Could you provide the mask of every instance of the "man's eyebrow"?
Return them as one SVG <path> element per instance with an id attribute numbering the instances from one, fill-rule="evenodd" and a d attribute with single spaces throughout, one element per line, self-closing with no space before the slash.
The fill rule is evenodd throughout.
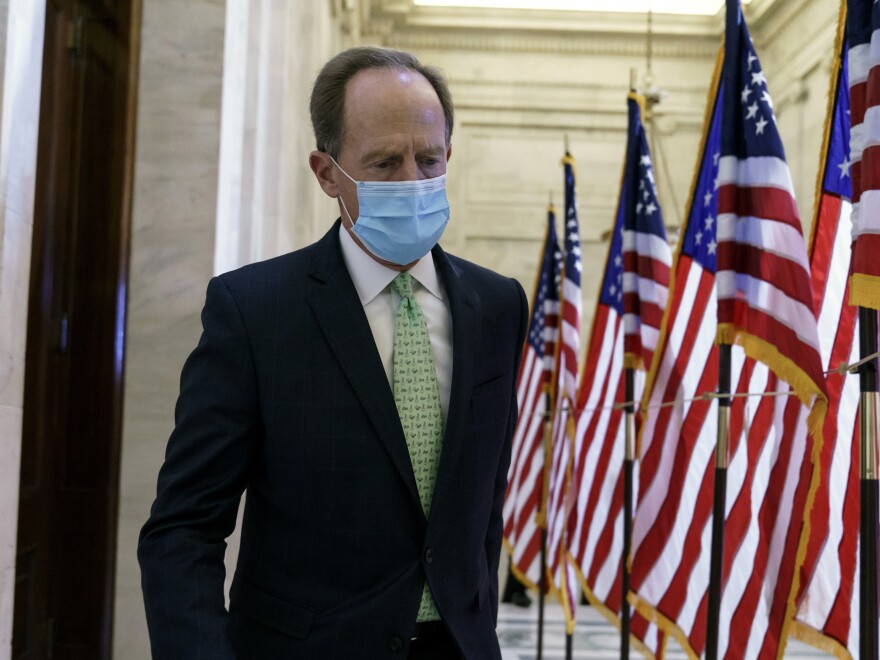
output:
<path id="1" fill-rule="evenodd" d="M 392 158 L 399 157 L 400 155 L 399 151 L 388 148 L 380 148 L 366 153 L 361 159 L 361 163 L 365 163 Z"/>
<path id="2" fill-rule="evenodd" d="M 383 160 L 401 157 L 401 152 L 395 148 L 382 147 L 366 153 L 361 159 L 361 163 L 368 163 Z M 417 151 L 417 155 L 423 155 L 438 156 L 446 153 L 446 146 L 438 144 Z"/>
<path id="3" fill-rule="evenodd" d="M 421 155 L 440 155 L 446 153 L 446 146 L 438 144 L 416 152 Z"/>

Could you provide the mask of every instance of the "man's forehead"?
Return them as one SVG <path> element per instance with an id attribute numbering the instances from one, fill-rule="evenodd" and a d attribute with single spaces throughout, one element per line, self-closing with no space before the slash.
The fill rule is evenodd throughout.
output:
<path id="1" fill-rule="evenodd" d="M 373 111 L 386 112 L 400 112 L 414 105 L 433 108 L 443 113 L 438 95 L 429 81 L 419 72 L 408 70 L 371 68 L 358 72 L 347 83 L 345 89 L 345 112 L 355 111 L 359 113 Z"/>

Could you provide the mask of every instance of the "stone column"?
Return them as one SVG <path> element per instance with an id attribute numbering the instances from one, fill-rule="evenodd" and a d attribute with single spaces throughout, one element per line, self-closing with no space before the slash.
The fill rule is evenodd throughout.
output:
<path id="1" fill-rule="evenodd" d="M 2 90 L 2 117 L 0 121 L 0 660 L 10 659 L 15 585 L 15 566 L 27 316 L 42 65 L 45 3 L 28 0 L 0 0 L 0 78 Z"/>
<path id="2" fill-rule="evenodd" d="M 199 316 L 213 266 L 216 211 L 225 7 L 225 0 L 192 0 L 188 2 L 143 2 L 143 7 L 130 256 L 123 433 L 120 473 L 120 495 L 114 623 L 114 657 L 135 660 L 150 658 L 136 554 L 137 538 L 155 495 L 156 479 L 172 424 L 182 362 L 195 345 L 201 330 Z"/>
<path id="3" fill-rule="evenodd" d="M 293 3 L 282 0 L 229 0 L 225 54 L 222 136 L 218 195 L 215 273 L 224 272 L 244 264 L 276 256 L 312 242 L 325 231 L 337 214 L 336 206 L 321 193 L 307 164 L 308 154 L 314 147 L 308 108 L 311 86 L 320 67 L 340 46 L 339 13 L 333 3 Z"/>

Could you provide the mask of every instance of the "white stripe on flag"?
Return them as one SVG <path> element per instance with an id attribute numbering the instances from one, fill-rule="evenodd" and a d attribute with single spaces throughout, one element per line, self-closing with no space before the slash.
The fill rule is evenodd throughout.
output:
<path id="1" fill-rule="evenodd" d="M 754 278 L 749 275 L 732 271 L 718 271 L 717 276 L 718 299 L 729 299 L 744 295 L 751 308 L 759 309 L 782 325 L 788 327 L 800 340 L 818 351 L 817 336 L 804 336 L 799 330 L 804 329 L 810 330 L 810 323 L 815 327 L 815 316 L 812 309 L 792 298 L 765 280 Z M 790 321 L 794 321 L 797 327 L 791 328 Z"/>
<path id="2" fill-rule="evenodd" d="M 730 184 L 735 184 L 740 187 L 773 187 L 787 191 L 794 198 L 794 190 L 789 168 L 784 160 L 771 156 L 755 156 L 744 159 L 739 159 L 734 156 L 725 156 L 720 158 L 718 174 L 717 187 Z"/>
<path id="3" fill-rule="evenodd" d="M 739 244 L 746 244 L 787 259 L 804 270 L 808 278 L 810 274 L 810 269 L 800 230 L 790 225 L 780 222 L 769 222 L 765 219 L 749 216 L 740 216 L 725 213 L 718 216 L 717 242 L 735 241 Z"/>

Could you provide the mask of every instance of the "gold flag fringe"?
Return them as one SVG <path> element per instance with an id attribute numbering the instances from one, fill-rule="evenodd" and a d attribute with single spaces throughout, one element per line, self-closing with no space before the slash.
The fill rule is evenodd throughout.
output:
<path id="1" fill-rule="evenodd" d="M 826 652 L 841 660 L 852 660 L 853 657 L 845 646 L 833 638 L 817 630 L 798 621 L 793 621 L 790 633 L 791 636 L 818 649 Z"/>
<path id="2" fill-rule="evenodd" d="M 733 323 L 719 323 L 715 343 L 736 344 L 742 346 L 748 356 L 767 365 L 778 377 L 790 385 L 795 394 L 810 411 L 807 422 L 808 430 L 813 437 L 821 441 L 823 424 L 827 409 L 827 398 L 818 385 L 799 367 L 789 358 L 781 354 L 775 345 L 737 328 Z"/>
<path id="3" fill-rule="evenodd" d="M 602 601 L 597 597 L 587 584 L 583 573 L 572 555 L 568 552 L 567 560 L 574 568 L 579 582 L 590 605 L 620 632 L 621 622 L 618 613 L 612 610 Z M 630 641 L 632 646 L 650 660 L 663 660 L 665 656 L 666 639 L 665 636 L 661 647 L 659 655 L 655 656 L 651 650 L 640 640 L 630 633 Z"/>
<path id="4" fill-rule="evenodd" d="M 855 273 L 850 276 L 850 290 L 849 301 L 850 305 L 855 305 L 875 309 L 880 309 L 880 277 L 859 273 Z"/>
<path id="5" fill-rule="evenodd" d="M 630 591 L 628 599 L 630 604 L 644 617 L 655 624 L 660 629 L 669 636 L 674 637 L 678 642 L 681 647 L 687 654 L 690 660 L 699 660 L 699 655 L 693 650 L 687 637 L 683 630 L 670 619 L 661 614 L 655 607 L 645 600 L 640 597 L 634 592 Z"/>
<path id="6" fill-rule="evenodd" d="M 801 533 L 794 568 L 793 580 L 789 595 L 781 639 L 781 646 L 778 656 L 780 658 L 790 636 L 842 659 L 852 660 L 850 653 L 836 640 L 796 620 L 798 604 L 796 600 L 800 587 L 801 574 L 811 533 L 811 513 L 821 480 L 820 459 L 824 441 L 822 435 L 813 434 L 814 445 L 812 455 L 812 477 L 804 510 Z M 832 115 L 838 93 L 839 71 L 842 65 L 841 54 L 844 42 L 846 17 L 846 0 L 841 0 L 833 56 L 822 147 L 820 154 L 822 160 L 817 175 L 812 222 L 809 243 L 809 253 L 812 260 L 820 211 L 820 203 L 827 164 L 827 157 L 834 117 Z"/>
<path id="7" fill-rule="evenodd" d="M 625 353 L 624 358 L 624 369 L 632 369 L 636 370 L 640 369 L 644 370 L 644 361 L 642 356 L 634 353 Z"/>

